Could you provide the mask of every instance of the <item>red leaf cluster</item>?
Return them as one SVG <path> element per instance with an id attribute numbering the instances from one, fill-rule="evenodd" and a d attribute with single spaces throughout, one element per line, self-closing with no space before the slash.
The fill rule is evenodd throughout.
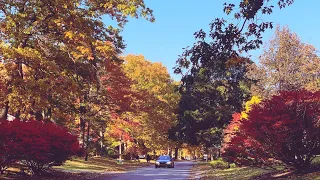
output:
<path id="1" fill-rule="evenodd" d="M 232 115 L 232 119 L 230 123 L 224 131 L 224 137 L 223 142 L 222 151 L 228 147 L 231 140 L 236 135 L 241 124 L 241 114 L 239 113 L 235 113 Z"/>
<path id="2" fill-rule="evenodd" d="M 110 62 L 105 63 L 105 69 L 106 73 L 101 76 L 101 81 L 103 86 L 106 91 L 105 94 L 108 98 L 108 107 L 111 113 L 109 125 L 110 128 L 109 135 L 117 139 L 122 137 L 122 140 L 127 140 L 132 141 L 133 139 L 132 134 L 129 133 L 127 129 L 134 129 L 141 124 L 133 121 L 132 117 L 129 117 L 123 114 L 128 112 L 133 113 L 139 112 L 144 110 L 144 106 L 143 103 L 146 98 L 143 94 L 143 92 L 133 90 L 132 85 L 133 87 L 134 82 L 126 75 L 120 63 Z"/>
<path id="3" fill-rule="evenodd" d="M 122 112 L 131 111 L 135 111 L 137 107 L 136 106 L 135 100 L 139 97 L 138 93 L 134 92 L 131 87 L 133 83 L 126 75 L 123 70 L 121 66 L 121 64 L 115 63 L 111 63 L 111 62 L 105 64 L 105 69 L 107 73 L 101 77 L 102 84 L 106 90 L 106 94 L 108 97 L 109 101 L 109 105 L 112 111 Z"/>

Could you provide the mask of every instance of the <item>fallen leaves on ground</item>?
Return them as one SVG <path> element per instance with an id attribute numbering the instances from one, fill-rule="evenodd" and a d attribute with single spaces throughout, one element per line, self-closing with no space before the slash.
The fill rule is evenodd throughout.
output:
<path id="1" fill-rule="evenodd" d="M 101 157 L 91 157 L 87 162 L 82 159 L 76 158 L 65 162 L 64 165 L 54 167 L 41 175 L 35 176 L 21 175 L 18 168 L 11 169 L 5 175 L 0 177 L 0 180 L 4 179 L 25 180 L 98 180 L 98 179 L 111 177 L 117 173 L 121 173 L 136 169 L 136 168 L 148 166 L 153 163 L 148 163 L 144 160 L 138 161 L 124 161 L 122 165 L 116 162 L 118 160 Z"/>

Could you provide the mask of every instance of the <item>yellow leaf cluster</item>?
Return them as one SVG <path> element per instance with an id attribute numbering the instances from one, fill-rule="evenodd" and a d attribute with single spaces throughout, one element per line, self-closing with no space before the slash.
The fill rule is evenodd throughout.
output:
<path id="1" fill-rule="evenodd" d="M 244 119 L 248 119 L 248 114 L 251 110 L 253 105 L 259 104 L 261 101 L 261 99 L 257 96 L 252 96 L 252 98 L 248 101 L 245 103 L 245 110 L 241 112 L 241 118 Z"/>

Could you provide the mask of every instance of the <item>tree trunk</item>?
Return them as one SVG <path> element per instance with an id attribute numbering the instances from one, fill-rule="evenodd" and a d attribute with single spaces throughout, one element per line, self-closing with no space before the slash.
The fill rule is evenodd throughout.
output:
<path id="1" fill-rule="evenodd" d="M 16 119 L 20 119 L 20 113 L 21 115 L 20 110 L 17 110 L 14 115 Z"/>
<path id="2" fill-rule="evenodd" d="M 125 142 L 123 148 L 124 146 L 124 151 L 122 152 L 126 153 L 127 147 L 127 142 Z"/>
<path id="3" fill-rule="evenodd" d="M 39 110 L 35 112 L 35 118 L 38 122 L 39 121 L 43 120 L 42 112 L 43 111 Z"/>
<path id="4" fill-rule="evenodd" d="M 17 63 L 18 72 L 18 76 L 15 77 L 18 78 L 22 80 L 23 82 L 24 76 L 22 66 L 22 62 L 17 62 L 16 65 Z M 21 112 L 19 108 L 15 113 L 14 115 L 16 119 L 20 119 Z M 27 39 L 22 43 L 21 47 L 23 48 L 26 47 Z"/>
<path id="5" fill-rule="evenodd" d="M 119 160 L 121 163 L 122 157 L 122 134 L 120 137 L 119 150 Z"/>
<path id="6" fill-rule="evenodd" d="M 85 159 L 85 161 L 88 161 L 89 146 L 90 132 L 90 121 L 88 121 L 87 131 L 86 144 Z"/>
<path id="7" fill-rule="evenodd" d="M 86 122 L 85 122 L 83 117 L 81 115 L 80 120 L 80 140 L 82 144 L 82 147 L 84 150 L 85 146 L 85 132 Z"/>
<path id="8" fill-rule="evenodd" d="M 80 110 L 79 108 L 80 116 L 80 134 L 79 132 L 80 137 L 80 141 L 82 141 L 82 147 L 84 150 L 85 146 L 85 130 L 86 122 L 84 118 L 86 113 L 86 107 L 83 105 L 86 101 L 87 97 L 88 96 L 84 95 L 84 99 L 80 101 Z"/>
<path id="9" fill-rule="evenodd" d="M 175 151 L 175 153 L 174 158 L 177 159 L 178 159 L 178 152 L 179 150 L 176 146 Z"/>
<path id="10" fill-rule="evenodd" d="M 48 121 L 52 121 L 52 117 L 51 119 L 52 115 L 52 108 L 50 107 L 48 108 L 47 109 L 47 110 L 44 114 L 44 118 L 48 120 Z"/>
<path id="11" fill-rule="evenodd" d="M 0 120 L 6 120 L 8 117 L 9 106 L 9 102 L 7 101 L 5 104 L 4 108 L 1 109 Z"/>
<path id="12" fill-rule="evenodd" d="M 100 138 L 101 136 L 100 143 L 100 156 L 102 156 L 104 152 L 104 132 L 103 128 L 104 128 L 102 125 L 100 132 Z"/>

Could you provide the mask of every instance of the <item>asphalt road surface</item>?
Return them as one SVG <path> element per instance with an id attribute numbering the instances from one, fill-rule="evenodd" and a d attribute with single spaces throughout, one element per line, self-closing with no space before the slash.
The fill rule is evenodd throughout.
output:
<path id="1" fill-rule="evenodd" d="M 111 178 L 111 180 L 186 180 L 188 179 L 190 174 L 190 170 L 192 167 L 194 163 L 192 162 L 186 161 L 182 161 L 184 162 L 175 162 L 175 167 L 173 168 L 155 168 L 154 165 L 148 167 L 140 168 L 134 171 L 125 173 L 124 174 L 120 174 L 115 177 Z"/>

